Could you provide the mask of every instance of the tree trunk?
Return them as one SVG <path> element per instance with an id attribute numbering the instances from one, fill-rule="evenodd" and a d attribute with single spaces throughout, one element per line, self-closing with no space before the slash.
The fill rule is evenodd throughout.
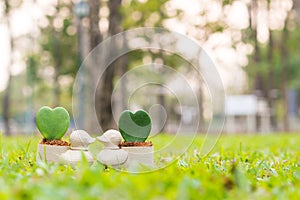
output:
<path id="1" fill-rule="evenodd" d="M 267 99 L 270 115 L 270 117 L 271 129 L 276 131 L 277 129 L 277 124 L 275 108 L 274 103 L 275 103 L 274 100 L 275 98 L 273 93 L 274 87 L 274 44 L 274 40 L 272 31 L 269 28 L 269 44 L 268 48 L 267 59 L 269 64 L 268 69 L 268 75 L 267 94 Z M 271 5 L 270 1 L 268 1 L 268 15 L 270 18 L 270 13 L 271 9 L 270 5 Z"/>
<path id="2" fill-rule="evenodd" d="M 97 113 L 99 122 L 103 130 L 104 131 L 108 129 L 116 126 L 113 119 L 112 108 L 112 103 L 113 105 L 112 99 L 113 87 L 114 89 L 113 80 L 115 75 L 116 67 L 118 66 L 119 62 L 116 61 L 109 66 L 103 74 L 103 80 L 101 84 L 98 88 L 96 97 L 101 97 L 95 101 L 97 102 L 97 103 L 99 107 L 97 109 Z M 110 12 L 109 19 L 109 35 L 111 36 L 121 32 L 121 17 L 120 10 L 121 0 L 112 0 L 110 1 L 109 2 L 109 8 Z"/>
<path id="3" fill-rule="evenodd" d="M 257 36 L 257 25 L 258 19 L 257 21 L 258 15 L 258 4 L 257 0 L 253 0 L 251 5 L 251 9 L 250 26 L 252 29 L 252 37 L 254 41 L 254 46 L 253 65 L 257 67 L 260 61 L 260 50 L 258 41 Z M 252 92 L 258 96 L 262 96 L 263 86 L 261 74 L 257 71 L 255 72 L 254 81 L 254 86 L 253 84 L 254 92 Z M 257 123 L 256 130 L 258 130 L 260 126 L 259 121 L 260 123 L 259 117 L 257 114 L 256 119 Z"/>
<path id="4" fill-rule="evenodd" d="M 128 58 L 127 54 L 123 55 L 122 55 L 119 60 L 120 66 L 119 65 L 120 70 L 121 84 L 121 99 L 120 101 L 121 105 L 121 109 L 124 110 L 127 108 L 127 100 L 126 102 L 127 96 L 127 90 L 126 83 L 127 81 L 125 77 L 121 77 L 127 72 L 128 68 Z M 122 45 L 127 45 L 126 42 L 125 37 L 124 39 L 124 44 Z"/>
<path id="5" fill-rule="evenodd" d="M 289 103 L 288 94 L 288 50 L 286 44 L 286 42 L 288 38 L 288 29 L 287 31 L 288 16 L 285 23 L 285 26 L 282 32 L 281 39 L 280 47 L 282 64 L 282 70 L 281 72 L 282 76 L 281 87 L 283 98 L 283 106 L 284 110 L 283 123 L 283 131 L 288 132 L 290 131 L 289 120 L 289 115 L 288 110 L 289 112 L 289 106 L 288 101 Z"/>
<path id="6" fill-rule="evenodd" d="M 10 136 L 11 135 L 10 122 L 10 117 L 11 119 L 10 112 L 10 105 L 11 97 L 10 99 L 11 93 L 11 80 L 12 78 L 10 73 L 9 76 L 6 90 L 5 91 L 3 101 L 3 116 L 4 120 L 5 134 L 6 135 Z"/>
<path id="7" fill-rule="evenodd" d="M 102 36 L 100 32 L 99 25 L 99 13 L 101 2 L 100 0 L 89 0 L 90 12 L 89 16 L 90 22 L 90 50 L 91 50 L 97 46 L 102 40 Z"/>
<path id="8" fill-rule="evenodd" d="M 269 42 L 268 53 L 267 57 L 269 65 L 268 70 L 268 75 L 267 94 L 267 98 L 268 106 L 270 110 L 270 116 L 271 126 L 273 130 L 276 130 L 277 128 L 277 123 L 275 114 L 274 101 L 274 97 L 272 93 L 272 91 L 274 88 L 274 67 L 273 69 L 274 60 L 273 62 L 274 56 L 274 43 L 272 31 L 270 31 Z"/>
<path id="9" fill-rule="evenodd" d="M 58 66 L 55 66 L 54 81 L 54 92 L 53 107 L 57 107 L 60 106 L 60 93 L 61 93 L 59 81 L 58 82 L 59 78 L 59 70 Z"/>
<path id="10" fill-rule="evenodd" d="M 257 21 L 258 13 L 258 4 L 257 0 L 253 0 L 252 3 L 252 12 L 251 16 L 252 20 L 251 19 L 252 25 L 253 34 L 254 44 L 254 53 L 253 60 L 255 65 L 257 65 L 260 61 L 260 52 L 259 43 L 257 37 L 257 25 L 258 19 Z M 257 91 L 262 92 L 262 78 L 260 73 L 258 72 L 256 72 L 254 82 L 254 89 Z"/>
<path id="11" fill-rule="evenodd" d="M 11 115 L 10 111 L 11 95 L 11 84 L 12 80 L 11 71 L 10 69 L 13 62 L 12 53 L 14 49 L 14 45 L 12 36 L 12 32 L 9 18 L 10 10 L 9 0 L 6 0 L 4 1 L 5 5 L 5 10 L 4 17 L 6 21 L 8 33 L 9 33 L 10 49 L 10 55 L 7 72 L 8 74 L 8 78 L 7 87 L 4 93 L 3 102 L 2 104 L 3 108 L 3 114 L 5 130 L 5 134 L 9 136 L 10 134 L 11 136 L 10 121 Z"/>
<path id="12" fill-rule="evenodd" d="M 202 85 L 203 83 L 202 80 L 198 90 L 198 95 L 199 111 L 199 121 L 198 132 L 201 133 L 205 133 L 206 130 L 204 116 L 204 104 L 203 106 L 204 102 L 203 95 L 203 90 Z"/>
<path id="13" fill-rule="evenodd" d="M 61 45 L 56 32 L 55 32 L 53 37 L 54 43 L 54 71 L 55 69 L 54 76 L 54 93 L 53 106 L 56 107 L 60 105 L 60 92 L 61 94 L 59 80 L 60 72 L 60 68 L 62 64 L 62 58 Z"/>
<path id="14" fill-rule="evenodd" d="M 300 1 L 296 0 L 293 0 L 293 5 L 296 12 L 295 12 L 297 19 L 298 23 L 300 23 Z"/>
<path id="15" fill-rule="evenodd" d="M 89 50 L 92 51 L 96 46 L 102 42 L 103 38 L 100 31 L 99 26 L 99 12 L 101 4 L 101 0 L 89 0 L 90 13 L 89 16 L 89 41 L 90 39 L 89 46 Z M 99 111 L 100 109 L 101 104 L 100 97 L 101 92 L 96 92 L 94 99 L 95 101 L 95 107 L 91 107 L 89 108 L 90 110 L 95 109 L 97 114 L 97 119 L 88 119 L 90 122 L 89 127 L 90 131 L 99 131 L 94 127 L 97 127 L 96 123 L 99 123 L 100 115 Z M 100 67 L 98 66 L 93 66 L 88 70 L 90 71 L 91 83 L 96 85 L 96 83 L 99 77 L 97 77 L 97 67 Z M 99 90 L 99 87 L 96 87 L 97 91 Z M 91 87 L 89 88 L 96 89 L 92 87 Z M 101 59 L 101 57 L 98 58 Z"/>

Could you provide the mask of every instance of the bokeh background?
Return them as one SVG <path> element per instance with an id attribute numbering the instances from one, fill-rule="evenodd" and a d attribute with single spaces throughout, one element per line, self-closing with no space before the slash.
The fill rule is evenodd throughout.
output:
<path id="1" fill-rule="evenodd" d="M 300 7 L 300 2 L 296 0 L 193 0 L 186 1 L 174 0 L 90 0 L 86 1 L 58 0 L 0 0 L 0 131 L 7 135 L 20 134 L 32 134 L 35 130 L 35 115 L 40 106 L 47 105 L 52 107 L 63 106 L 72 114 L 72 98 L 73 84 L 78 70 L 83 60 L 93 48 L 107 38 L 125 30 L 142 27 L 163 27 L 190 37 L 201 45 L 215 62 L 223 82 L 227 96 L 225 104 L 227 122 L 224 128 L 224 133 L 251 133 L 294 132 L 300 130 L 299 119 L 300 59 L 299 55 L 300 19 L 297 11 Z M 126 87 L 131 87 L 129 80 L 123 79 L 119 93 L 115 99 L 110 99 L 116 84 L 127 71 L 141 65 L 155 63 L 153 70 L 165 72 L 155 66 L 164 64 L 175 69 L 186 77 L 198 97 L 200 116 L 199 134 L 205 131 L 212 117 L 211 98 L 205 82 L 186 61 L 177 55 L 157 50 L 137 50 L 123 56 L 110 65 L 104 75 L 104 81 L 100 81 L 95 95 L 98 120 L 86 119 L 84 110 L 80 116 L 85 123 L 100 123 L 103 130 L 117 126 L 112 115 L 114 109 L 124 110 L 129 106 L 124 101 L 126 94 Z M 187 125 L 193 122 L 195 115 L 195 107 L 187 106 L 181 109 L 175 99 L 161 87 L 157 86 L 150 95 L 146 90 L 141 90 L 139 95 L 134 96 L 130 106 L 135 109 L 142 108 L 147 110 L 152 104 L 158 104 L 164 107 L 168 117 L 165 124 L 158 124 L 163 120 L 157 120 L 154 129 L 163 132 L 174 133 L 179 121 L 184 121 Z M 179 80 L 171 82 L 173 89 L 186 98 L 185 90 Z M 143 79 L 150 74 L 141 72 L 130 80 Z M 93 67 L 86 72 L 86 77 L 93 78 Z M 83 94 L 82 109 L 90 101 Z M 154 115 L 156 120 L 162 115 Z M 74 128 L 73 122 L 70 129 Z"/>

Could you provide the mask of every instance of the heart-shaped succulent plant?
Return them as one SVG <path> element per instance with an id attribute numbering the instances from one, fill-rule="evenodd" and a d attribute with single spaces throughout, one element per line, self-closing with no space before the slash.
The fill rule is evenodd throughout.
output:
<path id="1" fill-rule="evenodd" d="M 134 113 L 133 113 L 128 110 L 124 111 L 123 111 L 119 119 L 119 130 L 122 136 L 126 142 L 144 142 L 148 137 L 150 133 L 152 124 L 151 119 L 147 112 L 140 110 Z"/>
<path id="2" fill-rule="evenodd" d="M 36 118 L 36 123 L 38 128 L 40 132 L 47 141 L 52 140 L 58 140 L 62 138 L 68 129 L 69 127 L 70 121 L 70 117 L 66 109 L 62 107 L 58 107 L 54 109 L 49 108 L 51 107 L 43 106 L 38 112 Z"/>

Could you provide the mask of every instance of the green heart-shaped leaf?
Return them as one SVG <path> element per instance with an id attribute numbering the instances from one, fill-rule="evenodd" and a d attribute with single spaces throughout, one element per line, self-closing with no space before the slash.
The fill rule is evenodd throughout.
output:
<path id="1" fill-rule="evenodd" d="M 51 107 L 43 106 L 38 112 L 36 118 L 36 123 L 39 130 L 46 140 L 58 140 L 62 138 L 68 129 L 69 127 L 70 121 L 70 117 L 66 109 L 61 107 L 58 107 L 54 109 L 49 108 Z"/>
<path id="2" fill-rule="evenodd" d="M 119 130 L 125 141 L 130 142 L 143 142 L 146 140 L 150 133 L 152 124 L 151 119 L 147 112 L 140 110 L 133 114 L 133 113 L 127 110 L 123 111 L 119 119 Z"/>

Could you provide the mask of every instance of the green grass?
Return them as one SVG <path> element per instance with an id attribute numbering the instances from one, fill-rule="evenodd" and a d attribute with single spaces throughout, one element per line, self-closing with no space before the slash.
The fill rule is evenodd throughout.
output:
<path id="1" fill-rule="evenodd" d="M 101 164 L 97 163 L 90 167 L 85 164 L 78 165 L 76 171 L 69 166 L 47 165 L 42 163 L 37 164 L 35 160 L 36 147 L 39 137 L 14 137 L 10 138 L 4 137 L 0 138 L 0 199 L 79 199 L 211 199 L 300 199 L 300 135 L 294 134 L 276 134 L 272 135 L 239 136 L 235 135 L 222 136 L 215 148 L 207 157 L 201 157 L 198 153 L 204 137 L 197 137 L 187 153 L 183 155 L 179 161 L 166 168 L 150 173 L 137 175 L 120 172 L 110 169 L 105 170 Z M 155 145 L 168 141 L 171 136 L 164 135 L 154 139 Z M 94 145 L 93 150 L 99 150 L 101 146 Z"/>

